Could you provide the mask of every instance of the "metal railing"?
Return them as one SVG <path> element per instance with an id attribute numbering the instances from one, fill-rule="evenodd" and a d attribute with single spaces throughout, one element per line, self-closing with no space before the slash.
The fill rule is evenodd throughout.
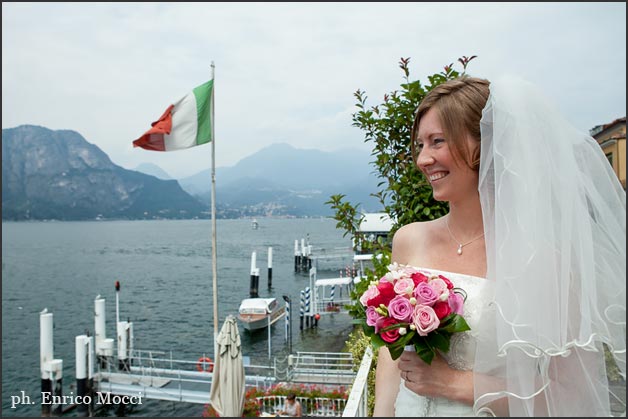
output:
<path id="1" fill-rule="evenodd" d="M 331 417 L 340 417 L 345 407 L 347 400 L 340 398 L 314 397 L 297 396 L 296 400 L 301 404 L 302 416 Z M 285 407 L 286 396 L 274 395 L 262 396 L 256 398 L 259 408 L 260 415 L 276 415 Z"/>
<path id="2" fill-rule="evenodd" d="M 373 352 L 370 344 L 366 349 L 356 376 L 354 381 L 344 410 L 342 414 L 343 417 L 364 417 L 368 416 L 368 376 L 371 366 L 373 358 Z"/>
<path id="3" fill-rule="evenodd" d="M 299 375 L 336 377 L 341 376 L 347 376 L 352 377 L 356 374 L 353 370 L 353 357 L 351 353 L 341 352 L 328 352 L 324 353 L 318 352 L 297 351 L 296 355 L 291 355 L 290 364 L 293 365 L 291 372 L 292 379 Z"/>
<path id="4" fill-rule="evenodd" d="M 207 403 L 213 374 L 213 365 L 203 356 L 197 361 L 191 361 L 174 359 L 171 352 L 143 350 L 135 349 L 123 368 L 116 357 L 111 357 L 98 361 L 95 379 L 96 390 L 125 395 L 133 395 L 140 391 L 149 399 L 155 399 L 199 403 Z M 268 389 L 279 382 L 286 381 L 291 382 L 322 383 L 329 385 L 347 385 L 354 381 L 352 393 L 357 386 L 366 389 L 365 377 L 362 383 L 359 375 L 363 368 L 369 368 L 372 356 L 368 351 L 357 377 L 354 370 L 352 353 L 332 352 L 327 353 L 298 351 L 295 355 L 290 355 L 279 362 L 276 358 L 274 365 L 245 365 L 245 385 L 247 390 L 251 388 Z M 303 410 L 314 416 L 341 416 L 347 400 L 321 397 L 317 398 L 305 397 L 302 401 Z M 369 366 L 364 367 L 367 357 Z"/>
<path id="5" fill-rule="evenodd" d="M 134 395 L 141 391 L 145 398 L 198 403 L 207 403 L 209 399 L 209 392 L 213 375 L 213 362 L 207 362 L 205 355 L 197 361 L 180 360 L 172 358 L 172 353 L 162 351 L 140 350 L 135 349 L 132 356 L 128 358 L 126 366 L 121 368 L 118 359 L 114 357 L 110 357 L 97 363 L 95 382 L 96 390 L 128 395 Z M 274 367 L 261 365 L 244 365 L 246 388 L 259 388 L 266 389 L 277 382 Z"/>

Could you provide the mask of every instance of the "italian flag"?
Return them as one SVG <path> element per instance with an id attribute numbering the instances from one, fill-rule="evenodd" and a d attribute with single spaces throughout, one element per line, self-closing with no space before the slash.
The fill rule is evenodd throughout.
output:
<path id="1" fill-rule="evenodd" d="M 189 148 L 210 142 L 212 138 L 213 112 L 213 79 L 197 87 L 175 103 L 170 105 L 161 117 L 151 124 L 152 128 L 139 138 L 133 142 L 134 147 L 140 147 L 148 150 L 161 151 L 171 151 Z"/>

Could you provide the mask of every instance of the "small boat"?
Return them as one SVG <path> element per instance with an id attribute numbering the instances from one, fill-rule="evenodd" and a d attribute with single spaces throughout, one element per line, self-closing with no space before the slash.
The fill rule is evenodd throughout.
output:
<path id="1" fill-rule="evenodd" d="M 258 229 L 259 225 L 258 221 L 255 219 L 253 219 L 251 225 L 252 229 Z"/>
<path id="2" fill-rule="evenodd" d="M 279 303 L 273 296 L 268 298 L 248 298 L 241 301 L 238 313 L 238 318 L 245 329 L 251 331 L 264 328 L 275 323 L 275 322 L 286 315 L 285 305 Z"/>

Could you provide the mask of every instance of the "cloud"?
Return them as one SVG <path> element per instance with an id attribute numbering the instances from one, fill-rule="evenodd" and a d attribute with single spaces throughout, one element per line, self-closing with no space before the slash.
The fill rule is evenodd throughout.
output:
<path id="1" fill-rule="evenodd" d="M 131 142 L 149 128 L 169 104 L 210 78 L 210 62 L 216 63 L 216 165 L 227 166 L 272 143 L 282 141 L 301 148 L 336 149 L 350 147 L 367 148 L 361 132 L 351 125 L 351 114 L 355 112 L 353 92 L 359 88 L 367 93 L 371 106 L 380 102 L 384 94 L 398 88 L 404 80 L 397 65 L 400 57 L 411 57 L 411 77 L 423 79 L 463 55 L 479 55 L 469 66 L 469 73 L 489 78 L 511 71 L 539 84 L 556 100 L 571 122 L 582 131 L 625 115 L 626 43 L 626 3 L 112 3 L 2 3 L 3 129 L 29 123 L 56 129 L 73 129 L 104 150 L 114 162 L 130 169 L 145 161 L 157 164 L 175 177 L 193 174 L 210 166 L 210 146 L 171 153 L 157 153 L 131 148 Z"/>

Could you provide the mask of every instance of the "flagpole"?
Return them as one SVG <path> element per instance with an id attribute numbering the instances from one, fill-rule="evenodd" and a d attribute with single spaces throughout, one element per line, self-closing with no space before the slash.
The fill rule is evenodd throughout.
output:
<path id="1" fill-rule="evenodd" d="M 217 356 L 216 350 L 217 346 L 218 326 L 218 310 L 217 287 L 217 251 L 216 228 L 216 208 L 215 203 L 216 199 L 215 192 L 215 129 L 214 106 L 215 86 L 215 66 L 212 60 L 211 67 L 211 74 L 213 83 L 212 87 L 211 104 L 211 129 L 212 133 L 211 138 L 211 206 L 212 232 L 212 258 L 213 298 L 214 335 L 214 360 Z"/>

